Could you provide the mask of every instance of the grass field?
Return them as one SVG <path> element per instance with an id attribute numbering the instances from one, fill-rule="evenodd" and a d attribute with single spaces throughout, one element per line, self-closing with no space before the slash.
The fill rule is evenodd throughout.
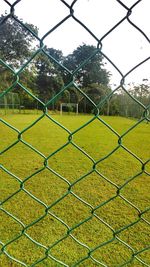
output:
<path id="1" fill-rule="evenodd" d="M 115 132 L 111 130 L 101 121 L 97 119 L 88 124 L 93 117 L 89 115 L 68 116 L 53 115 L 51 119 L 45 116 L 34 124 L 41 114 L 16 114 L 3 116 L 1 118 L 18 130 L 18 132 L 8 126 L 2 122 L 0 127 L 0 150 L 5 152 L 1 155 L 0 183 L 2 207 L 7 212 L 1 211 L 0 221 L 1 247 L 6 244 L 5 250 L 13 257 L 29 266 L 40 259 L 45 258 L 42 262 L 38 263 L 34 266 L 43 267 L 74 266 L 76 262 L 82 261 L 78 266 L 83 267 L 105 266 L 112 267 L 122 266 L 135 267 L 150 266 L 150 250 L 143 250 L 150 245 L 150 210 L 139 216 L 139 214 L 147 209 L 150 203 L 150 183 L 148 173 L 150 169 L 150 164 L 145 164 L 145 171 L 143 170 L 141 161 L 145 163 L 150 155 L 150 125 L 142 122 L 126 134 L 127 130 L 137 124 L 136 120 L 118 117 L 101 117 Z M 0 267 L 18 267 L 23 265 L 11 260 L 3 253 L 0 257 Z M 122 146 L 118 146 L 119 135 L 123 137 L 121 141 Z M 47 256 L 49 255 L 56 258 L 58 262 Z M 7 214 L 12 213 L 16 220 Z M 17 143 L 5 151 L 10 145 Z M 8 174 L 5 170 L 6 168 L 12 175 Z M 64 262 L 62 266 L 58 261 Z M 32 237 L 33 243 L 28 237 Z M 10 239 L 15 241 L 9 243 Z M 32 128 L 28 127 L 33 123 Z M 61 128 L 59 123 L 63 125 Z M 131 256 L 135 253 L 135 257 Z"/>

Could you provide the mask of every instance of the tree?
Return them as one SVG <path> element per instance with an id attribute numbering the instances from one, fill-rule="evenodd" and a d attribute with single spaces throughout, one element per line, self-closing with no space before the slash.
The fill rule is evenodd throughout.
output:
<path id="1" fill-rule="evenodd" d="M 35 65 L 37 72 L 37 80 L 36 80 L 39 97 L 42 101 L 46 102 L 56 94 L 57 94 L 63 84 L 63 82 L 60 70 L 58 65 L 52 60 L 44 53 L 40 53 L 35 60 Z M 53 57 L 58 61 L 60 61 L 62 58 L 62 53 L 60 50 L 56 50 L 52 48 L 49 48 L 45 47 L 44 49 L 47 54 L 52 56 Z"/>
<path id="2" fill-rule="evenodd" d="M 33 42 L 35 38 L 27 29 L 20 24 L 14 19 L 10 17 L 6 20 L 4 20 L 5 16 L 1 14 L 0 21 L 0 58 L 6 62 L 8 64 L 12 65 L 15 67 L 19 67 L 30 54 L 33 49 Z M 34 25 L 26 23 L 23 23 L 30 29 L 37 34 L 38 30 L 37 29 Z"/>
<path id="3" fill-rule="evenodd" d="M 103 58 L 99 51 L 93 56 L 91 55 L 96 51 L 96 47 L 92 46 L 94 45 L 88 45 L 84 44 L 82 45 L 81 45 L 64 59 L 64 64 L 70 71 L 74 71 L 76 69 L 84 62 L 86 62 L 84 66 L 82 66 L 80 70 L 77 72 L 76 77 L 78 82 L 81 86 L 85 88 L 86 87 L 93 83 L 98 84 L 108 85 L 110 73 L 104 69 Z M 66 83 L 68 76 L 67 78 L 67 74 L 64 78 L 64 79 Z M 91 58 L 89 57 L 92 56 Z"/>
<path id="4" fill-rule="evenodd" d="M 13 74 L 8 68 L 5 64 L 5 63 L 15 69 L 18 69 L 31 54 L 34 48 L 33 43 L 35 39 L 35 38 L 27 29 L 17 22 L 14 18 L 10 17 L 5 20 L 6 16 L 2 15 L 0 17 L 0 59 L 2 60 L 0 63 L 0 91 L 4 91 L 7 88 L 13 83 L 14 79 Z M 27 81 L 27 77 L 31 82 L 31 74 L 28 70 L 23 73 L 22 73 L 20 77 L 24 77 Z M 37 27 L 31 24 L 25 23 L 24 23 L 27 27 L 31 29 L 33 32 L 37 34 Z M 18 87 L 13 90 L 18 91 Z M 19 93 L 23 93 L 22 89 Z M 30 85 L 32 88 L 31 83 L 30 81 Z M 18 19 L 17 16 L 16 19 Z M 4 63 L 1 62 L 3 61 Z"/>
<path id="5" fill-rule="evenodd" d="M 146 84 L 142 83 L 144 84 L 142 84 L 132 87 L 134 88 L 129 91 L 131 95 L 138 99 L 139 101 L 145 105 L 149 104 L 148 103 L 147 101 L 150 95 L 150 86 Z"/>
<path id="6" fill-rule="evenodd" d="M 144 112 L 145 112 L 145 108 L 147 108 L 149 107 L 150 99 L 150 85 L 145 83 L 142 83 L 142 84 L 131 86 L 133 87 L 128 90 L 128 93 L 122 90 L 120 90 L 117 94 L 113 94 L 113 95 L 110 102 L 110 115 L 119 115 L 127 117 L 141 118 L 142 117 Z M 142 81 L 145 82 L 145 80 Z"/>
<path id="7" fill-rule="evenodd" d="M 83 88 L 83 90 L 86 94 L 96 105 L 100 110 L 102 114 L 109 115 L 109 113 L 110 99 L 109 99 L 105 97 L 108 96 L 111 92 L 111 88 L 108 86 L 101 84 L 94 83 L 87 86 L 88 87 Z M 94 112 L 95 108 L 93 104 L 84 97 L 83 96 L 82 101 L 84 108 L 84 112 Z M 103 101 L 106 98 L 106 99 L 103 103 Z"/>
<path id="8" fill-rule="evenodd" d="M 142 83 L 142 84 L 134 86 L 133 89 L 132 89 L 129 91 L 132 96 L 146 107 L 150 104 L 150 86 L 147 84 Z M 135 101 L 134 104 L 135 107 L 134 110 L 135 115 L 133 116 L 137 117 L 141 117 L 143 112 L 144 112 L 144 111 L 143 107 L 139 104 L 138 105 Z"/>

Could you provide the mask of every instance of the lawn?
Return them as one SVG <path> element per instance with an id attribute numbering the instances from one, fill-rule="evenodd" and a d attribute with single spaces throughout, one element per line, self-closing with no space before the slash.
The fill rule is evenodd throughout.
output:
<path id="1" fill-rule="evenodd" d="M 145 122 L 138 124 L 136 120 L 119 117 L 102 117 L 95 119 L 90 115 L 51 115 L 42 117 L 41 114 L 11 114 L 1 116 L 6 123 L 1 122 L 0 135 L 1 140 L 0 144 L 1 156 L 0 183 L 2 207 L 0 219 L 1 247 L 5 252 L 0 255 L 0 267 L 36 266 L 41 267 L 75 266 L 86 267 L 102 266 L 115 267 L 120 266 L 135 267 L 150 266 L 150 253 L 148 249 L 150 238 L 150 212 L 148 208 L 150 201 L 150 185 L 148 173 L 150 169 L 150 165 L 147 161 L 150 155 L 150 125 Z M 6 253 L 22 263 L 16 262 L 7 257 Z"/>

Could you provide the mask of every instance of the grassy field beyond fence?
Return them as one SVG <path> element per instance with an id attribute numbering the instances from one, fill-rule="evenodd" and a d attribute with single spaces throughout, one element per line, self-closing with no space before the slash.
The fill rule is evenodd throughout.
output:
<path id="1" fill-rule="evenodd" d="M 134 128 L 136 120 L 119 117 L 100 117 L 100 120 L 95 119 L 90 124 L 86 123 L 94 117 L 89 115 L 67 116 L 54 115 L 49 118 L 45 116 L 30 128 L 23 130 L 33 123 L 39 118 L 40 114 L 14 114 L 2 116 L 2 119 L 11 124 L 18 132 L 1 122 L 0 136 L 1 136 L 0 150 L 3 151 L 10 146 L 1 156 L 0 183 L 2 207 L 5 211 L 1 211 L 0 219 L 1 245 L 7 244 L 5 251 L 14 258 L 30 266 L 40 259 L 44 259 L 35 266 L 42 267 L 73 266 L 81 260 L 78 266 L 85 267 L 103 266 L 114 267 L 120 266 L 135 267 L 150 266 L 150 254 L 145 248 L 149 247 L 150 235 L 150 212 L 145 212 L 150 202 L 150 185 L 148 173 L 150 169 L 150 164 L 146 163 L 144 172 L 141 162 L 145 163 L 150 155 L 150 125 L 143 121 Z M 0 267 L 20 267 L 19 263 L 10 260 L 4 253 L 0 258 Z M 132 130 L 124 135 L 132 126 Z M 103 123 L 108 122 L 109 128 Z M 65 128 L 59 127 L 60 122 Z M 83 124 L 87 124 L 78 131 Z M 14 217 L 9 216 L 10 212 Z M 64 265 L 59 264 L 60 260 Z M 61 242 L 56 243 L 59 239 Z M 34 240 L 29 239 L 28 236 Z"/>

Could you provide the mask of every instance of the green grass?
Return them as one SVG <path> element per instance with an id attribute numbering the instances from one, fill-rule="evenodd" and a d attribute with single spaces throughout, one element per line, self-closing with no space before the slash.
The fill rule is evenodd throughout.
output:
<path id="1" fill-rule="evenodd" d="M 150 220 L 150 212 L 143 213 L 140 221 L 138 210 L 144 211 L 149 205 L 150 199 L 150 185 L 148 173 L 150 169 L 150 164 L 147 163 L 142 173 L 142 163 L 125 149 L 129 150 L 145 163 L 149 157 L 150 145 L 149 137 L 150 125 L 143 122 L 124 135 L 125 132 L 137 123 L 138 121 L 119 117 L 100 117 L 107 123 L 120 135 L 123 135 L 122 146 L 115 150 L 118 145 L 118 136 L 101 121 L 97 119 L 88 124 L 93 117 L 89 115 L 67 116 L 52 115 L 52 120 L 46 117 L 38 121 L 33 127 L 23 131 L 39 118 L 40 114 L 9 114 L 1 118 L 23 133 L 19 142 L 1 155 L 1 164 L 12 174 L 12 176 L 0 168 L 0 183 L 2 206 L 6 211 L 12 214 L 26 226 L 25 234 L 22 235 L 23 225 L 1 210 L 0 221 L 1 243 L 6 244 L 11 240 L 15 240 L 6 246 L 5 250 L 13 257 L 23 262 L 28 266 L 45 257 L 45 248 L 37 245 L 26 237 L 29 236 L 44 246 L 49 247 L 62 238 L 48 253 L 68 266 L 72 266 L 81 259 L 86 258 L 77 266 L 86 267 L 102 266 L 91 259 L 93 258 L 109 267 L 116 267 L 128 262 L 127 267 L 135 267 L 150 266 L 150 254 L 147 249 L 131 261 L 134 249 L 135 253 L 149 246 L 150 234 L 148 222 Z M 0 151 L 4 150 L 18 140 L 18 133 L 1 122 L 0 134 L 1 138 Z M 0 255 L 0 267 L 17 267 L 22 266 L 8 258 L 4 253 Z M 35 266 L 41 267 L 53 267 L 62 266 L 49 257 Z M 69 134 L 66 129 L 73 133 L 71 142 L 68 143 Z M 37 153 L 25 144 L 31 145 L 41 153 Z M 50 207 L 49 213 L 45 213 L 46 206 Z M 90 250 L 93 251 L 90 258 L 87 257 Z M 118 231 L 113 241 L 113 233 Z M 93 162 L 96 162 L 96 169 L 93 168 Z M 117 196 L 117 190 L 120 186 L 120 192 Z M 75 238 L 85 245 L 77 243 Z M 143 266 L 139 259 L 147 264 Z M 62 123 L 64 129 L 57 124 Z M 132 222 L 137 222 L 128 228 Z M 95 207 L 94 216 L 92 211 Z M 100 243 L 105 245 L 99 247 Z M 29 194 L 34 195 L 33 199 Z M 72 229 L 68 234 L 68 229 Z"/>

